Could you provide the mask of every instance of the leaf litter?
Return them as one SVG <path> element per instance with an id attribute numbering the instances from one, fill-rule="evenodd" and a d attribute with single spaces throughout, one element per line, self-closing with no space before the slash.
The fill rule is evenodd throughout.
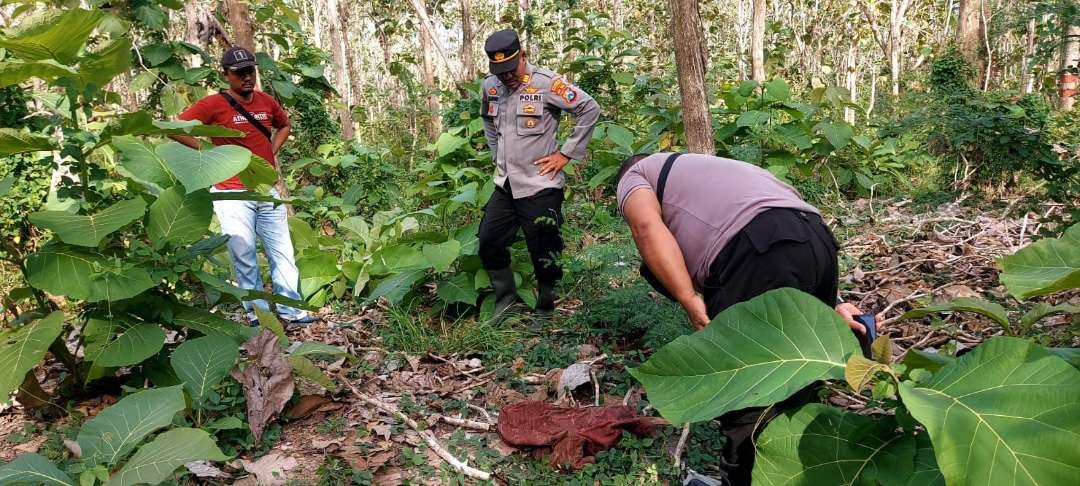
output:
<path id="1" fill-rule="evenodd" d="M 968 348 L 1003 331 L 998 325 L 980 316 L 946 317 L 942 322 L 897 319 L 906 311 L 959 297 L 977 297 L 1002 302 L 1008 298 L 998 279 L 997 259 L 1036 239 L 1046 213 L 1023 213 L 1012 205 L 999 212 L 948 204 L 926 212 L 914 212 L 907 200 L 873 204 L 874 221 L 865 220 L 869 203 L 856 201 L 848 210 L 862 218 L 841 215 L 829 222 L 838 233 L 849 231 L 841 253 L 841 295 L 867 312 L 882 312 L 881 333 L 892 339 L 894 356 L 910 349 Z M 287 331 L 291 341 L 316 341 L 336 346 L 359 358 L 359 364 L 347 363 L 344 359 L 312 361 L 331 377 L 359 369 L 349 380 L 359 391 L 408 415 L 443 445 L 461 431 L 466 438 L 482 438 L 481 444 L 503 458 L 522 451 L 500 439 L 494 428 L 501 408 L 531 399 L 551 402 L 557 395 L 564 369 L 531 369 L 520 357 L 502 365 L 472 356 L 409 355 L 385 350 L 378 333 L 387 320 L 378 304 L 352 315 L 324 315 L 327 321 Z M 257 470 L 237 484 L 256 484 L 260 471 L 269 483 L 280 480 L 313 481 L 326 455 L 339 456 L 355 469 L 372 472 L 375 484 L 396 484 L 407 481 L 438 485 L 439 481 L 400 461 L 404 450 L 423 450 L 427 464 L 439 471 L 444 462 L 426 446 L 424 438 L 392 416 L 350 396 L 344 387 L 335 396 L 301 379 L 296 385 L 303 396 L 284 413 L 281 437 L 265 457 L 240 463 L 226 472 L 249 467 Z M 245 345 L 248 366 L 237 377 L 247 389 L 258 390 L 252 423 L 261 430 L 284 410 L 293 380 L 276 337 L 266 331 Z M 347 432 L 342 437 L 326 437 L 316 431 L 319 424 L 328 417 L 345 417 Z M 632 385 L 623 398 L 604 394 L 594 397 L 602 406 L 638 403 L 643 391 Z M 108 395 L 74 403 L 74 408 L 92 416 L 114 399 Z M 6 413 L 0 420 L 0 437 L 21 429 L 22 417 Z M 40 380 L 46 390 L 55 389 L 61 366 L 46 365 Z M 858 398 L 837 389 L 830 401 L 857 410 L 862 408 Z M 456 457 L 473 466 L 479 446 L 452 446 Z M 590 365 L 593 374 L 623 370 L 620 360 Z M 579 363 L 600 354 L 597 346 L 586 343 L 577 348 Z M 573 374 L 581 392 L 592 392 L 580 366 Z M 1066 321 L 1052 317 L 1041 325 L 1051 332 Z M 1080 294 L 1066 294 L 1066 301 L 1080 304 Z M 14 447 L 0 453 L 0 459 L 11 460 Z M 579 407 L 595 407 L 593 400 L 577 400 Z M 480 423 L 492 426 L 488 432 L 478 431 Z M 1074 337 L 1066 337 L 1072 347 L 1079 344 Z M 496 482 L 506 482 L 496 470 Z M 581 302 L 565 298 L 567 305 Z"/>

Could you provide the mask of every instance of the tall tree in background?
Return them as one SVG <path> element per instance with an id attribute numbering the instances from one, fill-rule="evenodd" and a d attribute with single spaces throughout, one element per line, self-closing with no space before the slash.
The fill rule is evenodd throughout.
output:
<path id="1" fill-rule="evenodd" d="M 420 25 L 420 33 L 421 64 L 422 72 L 421 80 L 425 90 L 424 96 L 426 100 L 428 119 L 426 126 L 428 139 L 434 141 L 439 135 L 441 131 L 441 121 L 439 115 L 440 104 L 439 103 L 438 88 L 435 81 L 435 64 L 433 58 L 436 49 L 440 49 L 436 45 L 432 26 L 428 20 L 427 7 L 424 0 L 409 0 L 418 18 Z"/>
<path id="2" fill-rule="evenodd" d="M 461 50 L 462 70 L 461 79 L 466 82 L 471 81 L 476 74 L 476 68 L 474 56 L 474 49 L 475 35 L 472 16 L 472 0 L 461 0 L 461 15 L 462 43 Z"/>
<path id="3" fill-rule="evenodd" d="M 697 0 L 670 0 L 672 15 L 671 26 L 674 40 L 684 126 L 690 152 L 715 154 L 714 142 L 705 81 L 705 53 L 702 41 L 703 35 Z"/>
<path id="4" fill-rule="evenodd" d="M 351 85 L 346 54 L 348 46 L 345 41 L 345 33 L 347 26 L 340 13 L 338 0 L 315 0 L 326 2 L 322 11 L 330 14 L 329 29 L 329 46 L 333 59 L 333 76 L 336 87 L 341 96 L 342 106 L 337 110 L 343 140 L 352 140 L 355 136 L 350 107 L 351 97 Z"/>
<path id="5" fill-rule="evenodd" d="M 1059 81 L 1059 108 L 1063 111 L 1072 111 L 1075 103 L 1075 95 L 1077 88 L 1077 68 L 1080 63 L 1080 25 L 1076 24 L 1074 19 L 1068 20 L 1074 20 L 1063 26 L 1063 38 L 1060 57 L 1061 57 Z M 1067 21 L 1068 17 L 1063 17 L 1063 23 Z"/>
<path id="6" fill-rule="evenodd" d="M 973 67 L 977 68 L 979 75 L 977 79 L 973 80 L 973 84 L 980 85 L 986 70 L 984 28 L 981 13 L 983 0 L 960 0 L 956 36 L 955 41 L 962 57 Z"/>
<path id="7" fill-rule="evenodd" d="M 751 19 L 751 37 L 750 42 L 751 64 L 751 75 L 752 79 L 760 83 L 765 82 L 764 55 L 764 39 L 766 8 L 766 4 L 765 0 L 753 0 Z"/>
<path id="8" fill-rule="evenodd" d="M 241 0 L 225 0 L 224 3 L 229 23 L 233 31 L 233 35 L 232 39 L 235 45 L 240 46 L 255 52 L 254 32 L 251 24 L 251 20 L 247 4 Z"/>
<path id="9" fill-rule="evenodd" d="M 912 0 L 890 0 L 889 18 L 888 30 L 881 26 L 877 19 L 876 9 L 871 7 L 868 0 L 857 0 L 864 17 L 870 25 L 876 41 L 888 60 L 891 85 L 891 93 L 894 101 L 899 98 L 900 84 L 900 79 L 902 72 L 903 35 L 903 29 L 907 12 L 912 4 Z"/>

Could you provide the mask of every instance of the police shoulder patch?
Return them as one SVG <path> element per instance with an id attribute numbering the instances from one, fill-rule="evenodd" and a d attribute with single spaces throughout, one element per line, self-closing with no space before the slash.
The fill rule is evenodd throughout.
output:
<path id="1" fill-rule="evenodd" d="M 564 96 L 565 92 L 570 89 L 569 85 L 564 82 L 562 78 L 556 78 L 549 87 L 549 91 L 554 94 L 558 96 Z"/>
<path id="2" fill-rule="evenodd" d="M 488 94 L 492 96 L 493 96 L 497 95 L 498 91 L 494 86 L 493 86 L 488 89 Z"/>

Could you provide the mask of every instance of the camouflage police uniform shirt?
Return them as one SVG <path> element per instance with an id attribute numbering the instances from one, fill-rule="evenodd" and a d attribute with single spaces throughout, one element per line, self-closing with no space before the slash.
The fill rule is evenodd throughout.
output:
<path id="1" fill-rule="evenodd" d="M 519 88 L 513 93 L 493 75 L 487 76 L 482 84 L 481 114 L 484 120 L 485 134 L 496 164 L 495 183 L 501 188 L 509 178 L 514 199 L 528 197 L 548 188 L 564 188 L 565 177 L 561 170 L 553 180 L 549 175 L 539 175 L 535 161 L 556 152 L 556 137 L 562 113 L 569 112 L 575 117 L 576 123 L 573 131 L 559 151 L 571 159 L 582 160 L 587 152 L 587 147 L 600 114 L 600 106 L 590 95 L 570 84 L 555 72 L 527 64 L 527 76 Z"/>

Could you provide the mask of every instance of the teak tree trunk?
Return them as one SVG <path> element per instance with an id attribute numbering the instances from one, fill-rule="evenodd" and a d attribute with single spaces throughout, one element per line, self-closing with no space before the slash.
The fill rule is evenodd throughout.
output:
<path id="1" fill-rule="evenodd" d="M 343 140 L 350 140 L 354 139 L 354 128 L 350 109 L 351 99 L 351 83 L 347 67 L 346 50 L 347 46 L 344 39 L 344 33 L 347 28 L 340 15 L 338 0 L 323 0 L 326 2 L 322 11 L 330 14 L 329 23 L 330 49 L 333 59 L 333 74 L 335 86 L 341 96 L 342 106 L 337 110 Z"/>
<path id="2" fill-rule="evenodd" d="M 437 139 L 441 131 L 441 121 L 439 115 L 439 95 L 435 81 L 435 67 L 433 57 L 436 48 L 433 33 L 427 26 L 425 19 L 427 18 L 426 7 L 423 0 L 410 0 L 421 21 L 420 35 L 421 43 L 421 65 L 422 71 L 421 80 L 425 89 L 423 95 L 426 101 L 427 113 L 426 131 L 428 139 L 432 141 Z"/>
<path id="3" fill-rule="evenodd" d="M 710 154 L 715 153 L 707 93 L 705 87 L 704 49 L 701 40 L 703 36 L 697 0 L 670 0 L 672 15 L 671 24 L 676 51 L 676 59 L 685 133 L 690 152 Z"/>
<path id="4" fill-rule="evenodd" d="M 475 34 L 473 26 L 472 13 L 472 0 L 461 0 L 461 9 L 462 45 L 461 49 L 462 71 L 461 79 L 467 82 L 473 79 L 476 75 L 477 68 L 475 64 L 474 54 L 475 44 Z"/>
<path id="5" fill-rule="evenodd" d="M 1078 64 L 1080 64 L 1080 25 L 1069 25 L 1063 29 L 1064 38 L 1061 47 L 1061 58 L 1059 76 L 1059 109 L 1063 111 L 1070 111 L 1074 108 L 1077 85 L 1076 77 Z M 1068 82 L 1065 78 L 1066 74 L 1071 78 Z"/>
<path id="6" fill-rule="evenodd" d="M 255 52 L 254 34 L 247 5 L 243 2 L 239 0 L 225 0 L 224 4 L 226 8 L 228 21 L 233 30 L 233 44 L 240 46 Z"/>
<path id="7" fill-rule="evenodd" d="M 960 0 L 956 36 L 955 41 L 962 57 L 973 67 L 977 69 L 978 77 L 971 81 L 973 86 L 979 86 L 984 75 L 985 67 L 985 42 L 980 16 L 981 9 L 983 0 Z"/>
<path id="8" fill-rule="evenodd" d="M 766 11 L 766 4 L 765 0 L 753 0 L 752 8 L 750 50 L 751 56 L 751 75 L 752 79 L 760 83 L 765 82 L 764 55 L 764 36 Z"/>

